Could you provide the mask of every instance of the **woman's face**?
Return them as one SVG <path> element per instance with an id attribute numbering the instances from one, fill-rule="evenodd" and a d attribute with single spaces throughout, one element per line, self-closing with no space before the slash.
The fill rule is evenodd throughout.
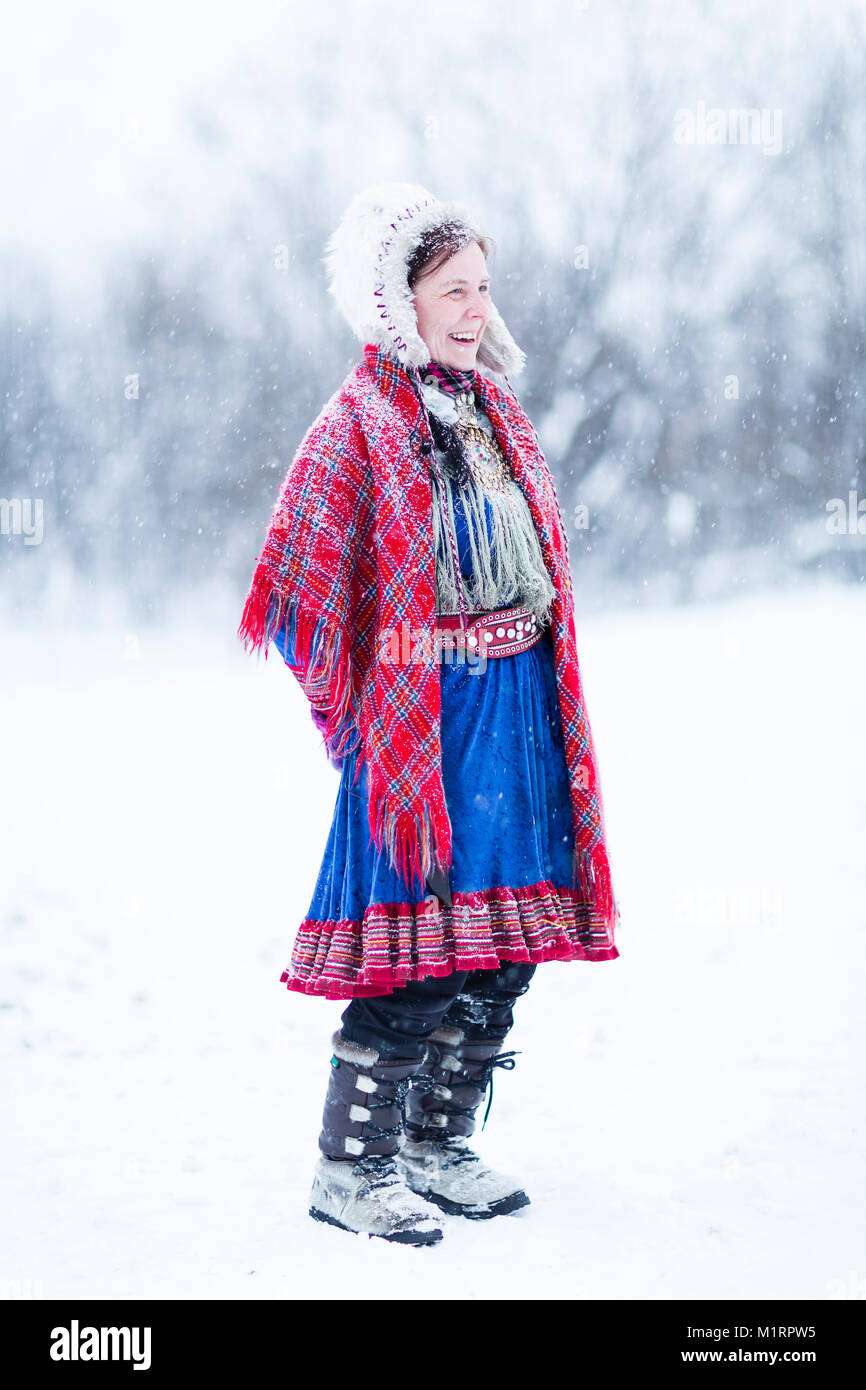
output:
<path id="1" fill-rule="evenodd" d="M 431 360 L 460 369 L 474 369 L 479 342 L 491 311 L 489 292 L 490 281 L 483 252 L 477 242 L 470 242 L 449 258 L 433 273 L 417 280 L 414 292 L 414 303 L 419 332 L 429 351 Z"/>

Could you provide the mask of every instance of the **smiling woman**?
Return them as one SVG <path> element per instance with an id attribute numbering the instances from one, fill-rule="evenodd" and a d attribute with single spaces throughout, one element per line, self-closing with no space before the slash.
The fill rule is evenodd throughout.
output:
<path id="1" fill-rule="evenodd" d="M 487 245 L 473 240 L 463 245 L 459 234 L 455 230 L 432 256 L 422 240 L 415 258 L 420 257 L 417 268 L 408 270 L 407 282 L 413 294 L 419 332 L 430 350 L 431 360 L 463 370 L 474 367 L 477 349 L 486 326 L 490 310 L 490 278 L 486 266 Z"/>
<path id="2" fill-rule="evenodd" d="M 578 668 L 567 538 L 550 469 L 505 373 L 521 370 L 523 356 L 491 301 L 487 242 L 459 204 L 442 203 L 420 186 L 384 185 L 357 195 L 328 245 L 329 288 L 364 346 L 363 359 L 310 428 L 289 468 L 245 607 L 240 634 L 255 647 L 273 640 L 304 689 L 341 777 L 331 828 L 314 892 L 282 980 L 295 992 L 350 1000 L 332 1044 L 331 1072 L 310 1206 L 313 1218 L 391 1240 L 430 1245 L 442 1237 L 437 1209 L 478 1220 L 514 1211 L 530 1201 L 518 1180 L 490 1168 L 466 1143 L 495 1067 L 513 1067 L 513 1054 L 501 1052 L 515 1005 L 541 962 L 614 960 L 616 911 L 605 844 L 600 789 Z M 467 651 L 485 644 L 483 664 L 381 659 L 381 637 L 407 625 L 422 637 L 447 620 Z M 481 367 L 505 377 L 501 387 Z"/>

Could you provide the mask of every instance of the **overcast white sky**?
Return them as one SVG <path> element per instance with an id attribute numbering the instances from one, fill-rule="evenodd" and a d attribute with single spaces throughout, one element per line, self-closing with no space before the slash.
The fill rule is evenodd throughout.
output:
<path id="1" fill-rule="evenodd" d="M 629 0 L 589 0 L 586 16 L 561 0 L 539 0 L 531 11 L 486 0 L 448 0 L 428 13 L 396 0 L 335 0 L 317 6 L 286 0 L 155 0 L 139 7 L 119 6 L 116 0 L 36 0 L 5 8 L 0 27 L 0 187 L 7 196 L 7 215 L 0 222 L 0 251 L 30 256 L 60 282 L 96 272 L 104 243 L 145 249 L 213 234 L 223 200 L 244 189 L 253 171 L 277 172 L 287 155 L 326 159 L 336 211 L 363 181 L 409 175 L 401 167 L 401 123 L 429 109 L 446 124 L 454 111 L 461 122 L 480 117 L 483 143 L 496 137 L 482 124 L 491 99 L 483 79 L 497 76 L 502 50 L 512 48 L 525 61 L 528 81 L 515 86 L 513 139 L 525 138 L 518 177 L 536 201 L 556 191 L 563 157 L 573 164 L 584 156 L 577 129 L 557 130 L 549 112 L 539 111 L 538 92 L 558 103 L 560 91 L 610 112 L 611 131 L 630 119 L 616 37 L 625 34 L 649 74 L 679 69 L 685 81 L 671 77 L 664 89 L 673 105 L 698 99 L 751 100 L 737 85 L 745 67 L 755 74 L 766 106 L 797 90 L 798 71 L 839 35 L 843 11 L 865 7 L 866 0 L 850 0 L 818 13 L 811 0 L 776 0 L 756 8 L 751 0 L 649 0 L 634 9 Z M 294 74 L 314 71 L 320 62 L 337 71 L 346 108 L 316 148 L 316 123 L 325 113 L 291 110 Z M 197 96 L 226 123 L 227 147 L 211 165 L 183 113 Z M 445 131 L 443 171 L 451 170 L 459 156 L 461 131 Z M 618 158 L 614 135 L 600 165 L 586 174 L 595 187 Z M 379 112 L 365 98 L 371 79 L 391 95 Z M 566 23 L 570 39 L 563 53 L 556 37 Z M 533 194 L 528 190 L 533 168 L 541 173 Z"/>
<path id="2" fill-rule="evenodd" d="M 10 191 L 9 213 L 1 225 L 5 245 L 63 250 L 64 244 L 97 238 L 101 231 L 110 239 L 138 231 L 147 239 L 147 209 L 140 204 L 143 166 L 176 164 L 178 177 L 183 174 L 183 150 L 178 147 L 178 121 L 185 100 L 204 84 L 221 83 L 240 54 L 267 52 L 269 35 L 290 6 L 279 0 L 152 0 L 140 7 L 121 6 L 111 0 L 38 0 L 32 4 L 4 7 L 0 48 L 0 112 L 4 137 L 0 142 L 0 186 Z"/>

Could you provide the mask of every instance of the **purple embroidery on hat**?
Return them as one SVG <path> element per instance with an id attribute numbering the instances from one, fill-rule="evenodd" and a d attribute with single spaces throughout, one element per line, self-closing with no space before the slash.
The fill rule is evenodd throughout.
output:
<path id="1" fill-rule="evenodd" d="M 407 348 L 407 344 L 400 334 L 383 301 L 385 285 L 384 276 L 374 291 L 375 297 L 380 300 L 380 317 L 384 322 L 387 330 L 393 339 L 398 350 L 402 351 Z M 407 207 L 389 224 L 395 235 L 399 228 L 398 224 L 410 220 L 420 211 L 429 206 L 435 205 L 438 200 L 434 197 Z M 380 270 L 393 243 L 393 236 L 383 239 L 377 258 L 377 266 Z"/>

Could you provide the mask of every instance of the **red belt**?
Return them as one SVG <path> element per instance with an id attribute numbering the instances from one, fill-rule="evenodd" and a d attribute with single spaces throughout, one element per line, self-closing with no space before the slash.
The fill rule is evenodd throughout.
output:
<path id="1" fill-rule="evenodd" d="M 488 656 L 498 657 L 519 653 L 533 646 L 543 635 L 544 629 L 533 612 L 529 608 L 514 607 L 500 610 L 468 613 L 465 634 L 465 650 L 475 654 L 483 650 Z M 437 623 L 442 651 L 450 651 L 462 647 L 464 639 L 460 614 L 437 614 Z"/>

